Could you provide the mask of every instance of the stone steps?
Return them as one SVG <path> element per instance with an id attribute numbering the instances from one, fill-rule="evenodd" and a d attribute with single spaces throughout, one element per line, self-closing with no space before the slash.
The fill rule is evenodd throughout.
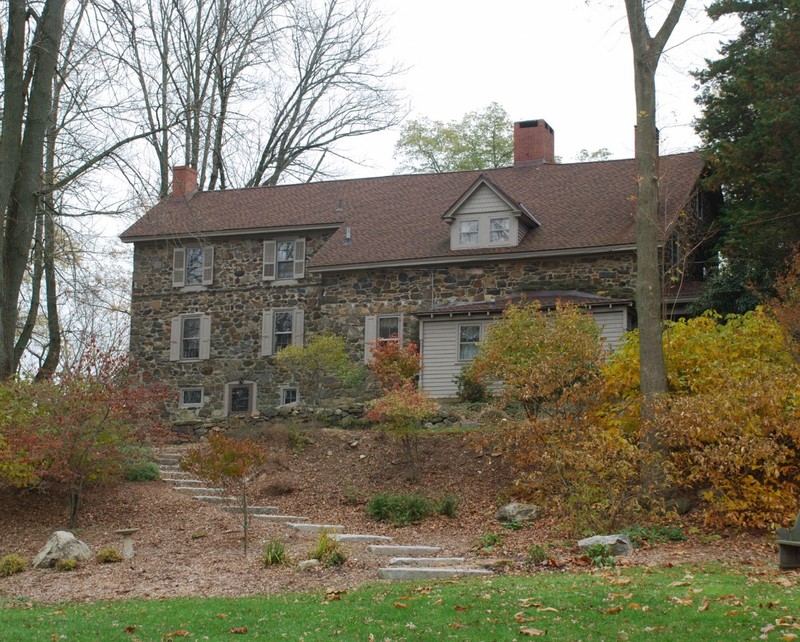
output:
<path id="1" fill-rule="evenodd" d="M 388 566 L 393 567 L 397 566 L 408 567 L 424 567 L 453 566 L 466 563 L 466 558 L 462 557 L 393 557 L 388 562 Z"/>
<path id="2" fill-rule="evenodd" d="M 384 542 L 388 542 L 392 541 L 392 538 L 387 536 L 364 534 L 348 534 L 336 533 L 331 535 L 331 538 L 338 542 L 347 543 L 358 543 L 378 541 Z"/>
<path id="3" fill-rule="evenodd" d="M 441 551 L 441 547 L 436 546 L 406 545 L 374 545 L 369 547 L 370 552 L 380 555 L 395 557 L 399 556 L 410 557 L 417 557 L 423 555 L 430 555 L 435 554 Z"/>
<path id="4" fill-rule="evenodd" d="M 199 501 L 212 504 L 218 504 L 227 505 L 235 503 L 238 499 L 236 497 L 232 497 L 219 495 L 194 495 L 193 498 Z"/>
<path id="5" fill-rule="evenodd" d="M 481 576 L 492 575 L 492 572 L 485 569 L 466 567 L 423 567 L 393 566 L 393 567 L 378 568 L 378 576 L 380 579 L 396 581 L 443 579 L 472 576 Z"/>
<path id="6" fill-rule="evenodd" d="M 222 488 L 191 486 L 178 486 L 176 485 L 172 488 L 177 491 L 191 494 L 210 495 L 222 495 L 226 490 Z"/>
<path id="7" fill-rule="evenodd" d="M 266 515 L 275 515 L 279 513 L 278 507 L 274 506 L 247 506 L 247 513 L 253 516 Z M 224 505 L 221 509 L 227 512 L 240 514 L 242 511 L 240 506 L 234 505 Z"/>
<path id="8" fill-rule="evenodd" d="M 278 523 L 284 523 L 299 522 L 307 520 L 307 517 L 275 514 L 255 514 L 251 517 L 264 521 Z"/>
<path id="9" fill-rule="evenodd" d="M 322 524 L 300 523 L 287 523 L 288 526 L 300 532 L 311 533 L 329 532 L 330 533 L 341 533 L 344 529 L 343 525 Z"/>
<path id="10" fill-rule="evenodd" d="M 207 481 L 198 479 L 184 478 L 162 477 L 162 481 L 176 485 L 202 487 L 206 485 Z"/>

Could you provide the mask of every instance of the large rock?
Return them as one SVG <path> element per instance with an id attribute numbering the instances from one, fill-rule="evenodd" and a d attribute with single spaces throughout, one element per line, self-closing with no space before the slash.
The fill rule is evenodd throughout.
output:
<path id="1" fill-rule="evenodd" d="M 516 502 L 513 502 L 499 508 L 494 516 L 498 521 L 505 522 L 517 522 L 521 523 L 535 520 L 539 513 L 539 507 L 533 504 L 529 504 Z"/>
<path id="2" fill-rule="evenodd" d="M 617 556 L 629 555 L 633 549 L 632 543 L 626 534 L 615 534 L 605 536 L 599 535 L 583 539 L 578 542 L 578 545 L 581 550 L 585 550 L 595 545 L 600 544 L 607 546 L 612 555 Z"/>
<path id="3" fill-rule="evenodd" d="M 78 561 L 84 561 L 89 560 L 92 556 L 91 550 L 85 543 L 77 539 L 72 533 L 65 531 L 56 531 L 51 535 L 46 544 L 39 552 L 33 560 L 33 568 L 49 568 L 55 565 L 56 561 L 62 559 L 74 559 Z"/>

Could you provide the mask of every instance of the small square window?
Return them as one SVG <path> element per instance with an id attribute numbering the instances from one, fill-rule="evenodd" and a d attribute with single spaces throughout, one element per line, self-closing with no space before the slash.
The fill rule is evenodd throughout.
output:
<path id="1" fill-rule="evenodd" d="M 478 352 L 478 343 L 481 337 L 481 324 L 465 324 L 459 326 L 459 336 L 458 361 L 472 361 Z"/>
<path id="2" fill-rule="evenodd" d="M 203 388 L 199 387 L 197 388 L 185 388 L 181 390 L 181 407 L 186 408 L 195 408 L 203 406 Z"/>
<path id="3" fill-rule="evenodd" d="M 459 244 L 463 246 L 478 245 L 479 241 L 479 220 L 465 220 L 460 222 L 459 233 Z"/>
<path id="4" fill-rule="evenodd" d="M 298 402 L 298 388 L 281 388 L 281 401 L 282 405 L 290 404 Z"/>
<path id="5" fill-rule="evenodd" d="M 510 223 L 508 218 L 492 218 L 490 221 L 490 243 L 504 243 L 509 241 L 510 235 L 509 231 L 510 229 Z"/>

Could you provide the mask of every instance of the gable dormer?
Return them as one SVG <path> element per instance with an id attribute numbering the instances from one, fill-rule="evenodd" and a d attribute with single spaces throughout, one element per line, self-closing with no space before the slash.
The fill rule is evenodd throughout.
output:
<path id="1" fill-rule="evenodd" d="M 441 217 L 450 225 L 450 250 L 513 247 L 517 246 L 528 231 L 539 224 L 530 212 L 519 202 L 515 202 L 489 179 L 482 174 L 472 185 Z"/>

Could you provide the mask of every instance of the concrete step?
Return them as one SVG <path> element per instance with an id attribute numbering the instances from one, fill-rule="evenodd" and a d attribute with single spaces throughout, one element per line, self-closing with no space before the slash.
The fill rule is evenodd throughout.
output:
<path id="1" fill-rule="evenodd" d="M 174 486 L 173 489 L 177 491 L 193 494 L 208 495 L 220 495 L 225 492 L 226 489 L 220 488 L 193 486 Z"/>
<path id="2" fill-rule="evenodd" d="M 464 564 L 467 559 L 463 557 L 393 557 L 388 561 L 388 566 L 419 567 L 454 566 L 460 564 Z"/>
<path id="3" fill-rule="evenodd" d="M 251 517 L 264 521 L 278 523 L 290 523 L 304 521 L 308 519 L 307 517 L 275 514 L 256 514 Z"/>
<path id="4" fill-rule="evenodd" d="M 205 495 L 200 494 L 192 496 L 197 500 L 207 503 L 214 504 L 219 504 L 226 505 L 234 503 L 237 501 L 237 497 L 233 497 L 218 495 Z"/>
<path id="5" fill-rule="evenodd" d="M 194 486 L 201 487 L 205 486 L 208 482 L 204 480 L 193 479 L 189 478 L 176 478 L 171 476 L 169 477 L 161 477 L 162 481 L 175 484 L 175 485 L 188 486 Z"/>
<path id="6" fill-rule="evenodd" d="M 279 510 L 277 506 L 248 506 L 247 509 L 248 514 L 255 516 L 260 515 L 273 515 L 278 514 Z M 241 507 L 237 505 L 226 505 L 221 508 L 229 513 L 241 513 Z"/>
<path id="7" fill-rule="evenodd" d="M 344 526 L 340 525 L 324 524 L 298 523 L 287 523 L 288 526 L 300 532 L 309 532 L 318 533 L 320 532 L 339 533 L 344 530 Z"/>
<path id="8" fill-rule="evenodd" d="M 157 455 L 154 462 L 161 466 L 175 466 L 177 467 L 182 457 L 181 455 Z"/>
<path id="9" fill-rule="evenodd" d="M 440 579 L 445 579 L 457 577 L 478 576 L 482 576 L 491 575 L 492 573 L 485 569 L 462 567 L 408 567 L 397 566 L 393 567 L 387 567 L 378 569 L 378 577 L 381 579 L 397 581 Z"/>
<path id="10" fill-rule="evenodd" d="M 340 533 L 331 535 L 331 538 L 338 542 L 349 543 L 374 542 L 375 541 L 389 542 L 393 539 L 387 536 L 363 534 L 342 534 Z"/>
<path id="11" fill-rule="evenodd" d="M 413 545 L 409 546 L 399 545 L 374 545 L 369 547 L 370 551 L 376 554 L 395 557 L 403 556 L 404 557 L 410 557 L 429 556 L 441 552 L 441 547 L 435 546 L 421 546 Z"/>

